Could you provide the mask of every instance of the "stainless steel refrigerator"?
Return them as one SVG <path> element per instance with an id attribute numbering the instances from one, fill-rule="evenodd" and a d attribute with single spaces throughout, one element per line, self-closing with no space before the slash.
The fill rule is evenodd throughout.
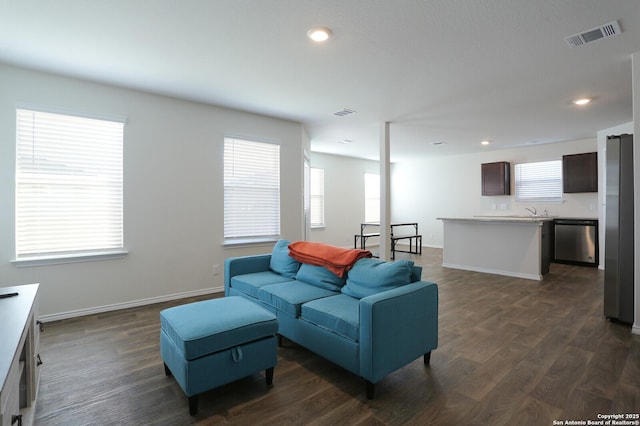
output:
<path id="1" fill-rule="evenodd" d="M 604 313 L 605 317 L 625 323 L 633 323 L 634 311 L 634 208 L 633 179 L 633 135 L 624 134 L 617 136 L 608 136 L 606 151 L 606 207 Z"/>

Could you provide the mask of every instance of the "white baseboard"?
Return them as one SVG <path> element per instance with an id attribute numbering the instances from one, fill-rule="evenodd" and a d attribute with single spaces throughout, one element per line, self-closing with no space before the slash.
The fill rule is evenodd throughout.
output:
<path id="1" fill-rule="evenodd" d="M 443 249 L 443 245 L 427 244 L 422 244 L 422 247 L 432 248 L 439 249 Z"/>
<path id="2" fill-rule="evenodd" d="M 528 274 L 509 271 L 499 270 L 484 268 L 461 265 L 445 263 L 441 266 L 454 269 L 466 270 L 476 272 L 487 273 L 491 274 L 521 278 L 532 280 L 540 281 L 543 279 L 542 275 Z"/>
<path id="3" fill-rule="evenodd" d="M 640 335 L 640 325 L 636 324 L 634 324 L 631 330 L 632 334 Z"/>
<path id="4" fill-rule="evenodd" d="M 108 305 L 99 306 L 95 307 L 41 316 L 38 320 L 45 323 L 60 320 L 100 313 L 124 309 L 158 303 L 185 298 L 198 296 L 220 292 L 224 292 L 224 287 L 215 287 L 211 288 L 198 290 L 173 294 L 137 300 Z"/>

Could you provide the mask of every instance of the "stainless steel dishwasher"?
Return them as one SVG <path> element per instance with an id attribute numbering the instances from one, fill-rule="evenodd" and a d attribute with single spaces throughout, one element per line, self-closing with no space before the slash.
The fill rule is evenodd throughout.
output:
<path id="1" fill-rule="evenodd" d="M 598 257 L 598 221 L 595 219 L 555 219 L 554 224 L 555 229 L 554 236 L 554 262 L 597 267 Z"/>

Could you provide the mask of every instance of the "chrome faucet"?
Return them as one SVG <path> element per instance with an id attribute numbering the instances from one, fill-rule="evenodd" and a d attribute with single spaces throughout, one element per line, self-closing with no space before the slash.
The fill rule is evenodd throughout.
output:
<path id="1" fill-rule="evenodd" d="M 529 211 L 531 214 L 531 216 L 538 216 L 537 211 L 535 207 L 530 208 L 532 209 L 528 208 L 525 208 L 525 210 Z"/>

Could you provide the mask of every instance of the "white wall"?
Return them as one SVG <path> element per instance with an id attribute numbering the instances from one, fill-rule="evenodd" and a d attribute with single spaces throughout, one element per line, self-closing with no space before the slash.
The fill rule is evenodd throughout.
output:
<path id="1" fill-rule="evenodd" d="M 325 179 L 325 228 L 312 228 L 310 240 L 338 246 L 352 248 L 354 235 L 360 232 L 360 225 L 364 220 L 364 173 L 380 174 L 379 162 L 312 152 L 310 160 L 311 167 L 324 169 Z"/>
<path id="2" fill-rule="evenodd" d="M 550 216 L 598 218 L 598 193 L 565 194 L 563 204 L 548 204 L 524 205 L 515 203 L 514 198 L 513 165 L 517 163 L 561 159 L 562 155 L 597 151 L 596 138 L 557 143 L 538 145 L 514 149 L 490 151 L 472 154 L 452 156 L 443 156 L 392 164 L 392 210 L 393 222 L 418 222 L 425 246 L 442 247 L 443 241 L 443 225 L 436 217 L 468 217 L 476 215 L 494 215 L 527 214 L 524 207 L 534 207 L 541 213 L 547 210 Z M 481 196 L 481 163 L 507 161 L 511 163 L 511 196 Z"/>
<path id="3" fill-rule="evenodd" d="M 463 155 L 439 157 L 392 164 L 391 200 L 392 222 L 418 222 L 425 246 L 442 247 L 442 223 L 435 217 L 454 216 L 528 214 L 523 208 L 532 206 L 515 204 L 513 196 L 481 197 L 480 165 L 485 162 L 508 161 L 513 164 L 521 162 L 561 159 L 562 155 L 597 151 L 596 138 L 561 143 L 540 145 L 522 148 Z M 379 174 L 379 162 L 312 152 L 311 157 L 311 166 L 325 169 L 325 227 L 311 230 L 311 240 L 346 247 L 353 247 L 353 234 L 358 233 L 360 224 L 364 218 L 364 172 Z M 550 215 L 561 215 L 565 217 L 598 217 L 598 194 L 565 194 L 565 202 L 561 204 L 540 204 L 535 206 L 540 213 L 547 209 Z M 500 210 L 504 205 L 507 210 Z"/>
<path id="4" fill-rule="evenodd" d="M 300 124 L 273 118 L 12 67 L 0 64 L 0 287 L 41 282 L 41 316 L 60 317 L 164 299 L 177 295 L 199 294 L 222 289 L 222 275 L 212 275 L 213 264 L 222 265 L 225 257 L 268 252 L 272 246 L 229 249 L 223 248 L 223 188 L 222 184 L 223 138 L 226 134 L 279 141 L 281 145 L 281 236 L 294 240 L 301 238 L 303 228 L 302 199 L 302 153 L 309 143 Z M 27 103 L 89 113 L 126 117 L 124 152 L 124 188 L 125 244 L 130 253 L 125 259 L 21 268 L 10 263 L 14 256 L 15 103 Z"/>

